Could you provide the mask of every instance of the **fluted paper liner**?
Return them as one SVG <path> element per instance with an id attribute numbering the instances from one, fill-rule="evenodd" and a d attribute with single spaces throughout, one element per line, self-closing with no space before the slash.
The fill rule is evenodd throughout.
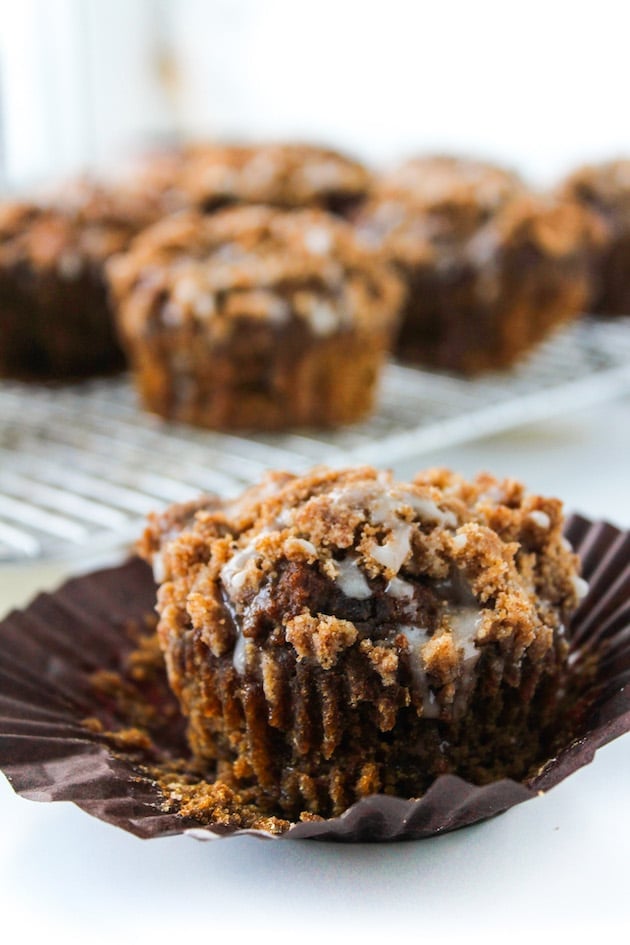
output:
<path id="1" fill-rule="evenodd" d="M 135 645 L 133 627 L 141 627 L 153 610 L 156 590 L 148 567 L 138 560 L 69 581 L 54 594 L 40 594 L 25 610 L 13 612 L 0 625 L 0 766 L 17 792 L 35 801 L 70 800 L 92 815 L 144 838 L 186 833 L 204 839 L 248 833 L 275 839 L 314 838 L 343 841 L 367 841 L 417 839 L 459 828 L 495 815 L 550 788 L 592 760 L 597 749 L 630 729 L 630 533 L 574 515 L 567 523 L 566 535 L 579 555 L 589 591 L 569 627 L 572 667 L 580 680 L 579 665 L 597 655 L 595 675 L 585 676 L 578 696 L 583 709 L 580 724 L 554 757 L 542 761 L 536 775 L 521 782 L 505 779 L 478 787 L 450 774 L 438 778 L 422 798 L 411 800 L 380 795 L 362 799 L 338 818 L 299 823 L 278 836 L 259 830 L 243 830 L 219 824 L 207 826 L 164 808 L 164 798 L 155 782 L 141 772 L 134 752 L 115 748 L 105 735 L 85 727 L 85 718 L 98 718 L 106 729 L 112 712 L 95 693 L 91 678 L 96 670 L 116 670 Z M 163 676 L 144 697 L 157 706 L 164 723 L 150 733 L 164 755 L 186 755 L 184 725 Z"/>

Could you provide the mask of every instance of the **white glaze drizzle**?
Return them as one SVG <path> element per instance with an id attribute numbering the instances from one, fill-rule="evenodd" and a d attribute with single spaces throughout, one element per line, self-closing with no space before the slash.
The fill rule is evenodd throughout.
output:
<path id="1" fill-rule="evenodd" d="M 421 647 L 430 640 L 429 630 L 412 625 L 405 624 L 401 624 L 396 627 L 397 632 L 403 635 L 408 643 L 410 654 L 410 667 L 414 681 L 418 681 L 419 675 L 426 679 L 426 674 L 422 666 Z"/>
<path id="2" fill-rule="evenodd" d="M 478 602 L 468 582 L 461 571 L 456 569 L 452 573 L 450 578 L 437 584 L 437 590 L 444 598 L 444 613 L 451 631 L 454 641 L 463 654 L 463 661 L 471 670 L 479 657 L 479 651 L 475 646 L 474 642 L 482 620 L 483 614 Z"/>
<path id="3" fill-rule="evenodd" d="M 258 542 L 267 534 L 266 530 L 256 535 L 254 539 L 234 554 L 221 570 L 220 574 L 222 583 L 232 598 L 238 593 L 246 582 L 248 574 L 247 564 L 259 555 Z"/>
<path id="4" fill-rule="evenodd" d="M 442 511 L 433 500 L 426 498 L 419 497 L 409 493 L 403 493 L 403 499 L 423 520 L 436 522 L 436 523 L 451 527 L 456 527 L 457 523 L 455 515 L 450 511 Z"/>
<path id="5" fill-rule="evenodd" d="M 383 546 L 375 542 L 370 546 L 370 553 L 373 558 L 385 568 L 397 574 L 410 553 L 410 529 L 408 525 L 392 530 L 391 535 Z"/>
<path id="6" fill-rule="evenodd" d="M 317 255 L 324 255 L 330 252 L 332 245 L 332 238 L 328 229 L 320 226 L 311 226 L 304 232 L 304 243 L 309 251 Z"/>
<path id="7" fill-rule="evenodd" d="M 347 597 L 354 599 L 366 599 L 372 596 L 372 592 L 364 573 L 360 568 L 356 557 L 350 555 L 340 561 L 334 562 L 337 571 L 337 575 L 335 581 Z"/>
<path id="8" fill-rule="evenodd" d="M 541 510 L 533 510 L 528 514 L 528 518 L 541 529 L 548 530 L 551 525 L 551 520 L 548 514 Z"/>
<path id="9" fill-rule="evenodd" d="M 439 718 L 440 710 L 434 693 L 429 686 L 421 652 L 422 648 L 430 638 L 428 630 L 412 625 L 401 624 L 395 629 L 404 636 L 409 646 L 409 665 L 414 687 L 422 699 L 423 713 L 424 718 Z"/>
<path id="10" fill-rule="evenodd" d="M 156 584 L 161 584 L 165 581 L 166 575 L 166 571 L 163 554 L 160 552 L 156 552 L 152 558 L 152 563 L 153 577 Z"/>
<path id="11" fill-rule="evenodd" d="M 232 659 L 233 667 L 240 676 L 244 674 L 246 667 L 246 661 L 247 639 L 239 631 L 233 650 Z"/>
<path id="12" fill-rule="evenodd" d="M 414 586 L 410 583 L 398 577 L 393 577 L 388 583 L 385 589 L 385 593 L 390 596 L 399 599 L 412 599 L 414 596 Z"/>
<path id="13" fill-rule="evenodd" d="M 300 538 L 296 538 L 292 540 L 292 545 L 300 548 L 304 553 L 310 557 L 317 557 L 317 550 L 313 543 L 305 539 Z"/>
<path id="14" fill-rule="evenodd" d="M 589 589 L 588 583 L 582 578 L 576 575 L 572 576 L 572 583 L 577 596 L 580 601 L 584 599 L 588 593 Z"/>
<path id="15" fill-rule="evenodd" d="M 331 304 L 323 300 L 315 300 L 308 310 L 308 321 L 314 334 L 321 337 L 329 335 L 338 329 L 340 321 L 340 315 Z"/>
<path id="16" fill-rule="evenodd" d="M 482 620 L 482 613 L 479 607 L 468 605 L 446 607 L 446 612 L 452 635 L 455 642 L 463 654 L 463 661 L 465 669 L 472 669 L 480 654 L 475 644 L 475 639 Z"/>
<path id="17" fill-rule="evenodd" d="M 381 474 L 376 482 L 333 490 L 329 495 L 335 504 L 348 505 L 365 509 L 371 523 L 385 527 L 390 533 L 384 544 L 372 543 L 369 550 L 372 557 L 385 568 L 397 574 L 410 554 L 411 546 L 412 523 L 399 517 L 399 511 L 405 507 L 409 508 L 423 520 L 456 528 L 457 522 L 452 512 L 443 512 L 433 500 L 413 494 L 406 490 L 389 487 L 385 475 Z"/>

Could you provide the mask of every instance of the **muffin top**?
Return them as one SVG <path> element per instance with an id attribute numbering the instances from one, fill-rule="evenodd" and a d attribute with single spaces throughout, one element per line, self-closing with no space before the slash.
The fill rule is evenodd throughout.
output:
<path id="1" fill-rule="evenodd" d="M 576 559 L 562 535 L 562 510 L 560 501 L 527 494 L 521 484 L 482 474 L 471 483 L 444 469 L 421 473 L 410 483 L 397 483 L 390 474 L 367 467 L 337 471 L 318 469 L 303 477 L 276 472 L 234 501 L 205 500 L 155 516 L 140 545 L 140 553 L 154 565 L 164 629 L 191 626 L 216 657 L 228 658 L 240 675 L 264 673 L 266 648 L 285 647 L 300 661 L 315 662 L 326 672 L 338 666 L 345 653 L 355 647 L 370 660 L 384 687 L 407 677 L 412 702 L 424 716 L 446 718 L 463 713 L 474 686 L 476 668 L 485 650 L 501 661 L 506 678 L 519 681 L 525 657 L 541 665 L 555 658 L 564 623 L 583 592 Z"/>
<path id="2" fill-rule="evenodd" d="M 63 279 L 72 280 L 78 278 L 86 265 L 100 264 L 112 254 L 126 248 L 131 238 L 159 216 L 159 207 L 134 188 L 118 186 L 111 187 L 85 179 L 71 181 L 37 201 L 10 200 L 0 205 L 0 266 L 8 267 L 26 263 L 38 270 L 55 270 Z"/>
<path id="3" fill-rule="evenodd" d="M 374 188 L 375 195 L 383 199 L 400 199 L 427 210 L 450 215 L 461 220 L 462 224 L 471 221 L 473 225 L 495 212 L 510 199 L 524 190 L 524 184 L 514 172 L 485 162 L 443 155 L 412 158 L 379 179 Z"/>
<path id="4" fill-rule="evenodd" d="M 607 221 L 624 229 L 630 227 L 630 159 L 620 159 L 598 164 L 586 165 L 578 169 L 568 177 L 560 189 L 561 194 L 566 197 L 577 200 L 594 210 L 600 212 L 606 217 Z"/>
<path id="5" fill-rule="evenodd" d="M 376 251 L 361 245 L 349 224 L 321 210 L 283 211 L 267 207 L 253 206 L 226 209 L 210 216 L 190 210 L 163 220 L 144 232 L 134 241 L 129 252 L 112 260 L 107 268 L 114 295 L 122 306 L 126 330 L 141 331 L 148 323 L 171 327 L 201 322 L 212 336 L 220 338 L 239 320 L 265 321 L 279 327 L 296 317 L 316 335 L 324 336 L 349 326 L 380 330 L 392 324 L 402 295 L 401 283 Z"/>
<path id="6" fill-rule="evenodd" d="M 310 206 L 343 211 L 347 203 L 361 198 L 369 188 L 370 174 L 361 164 L 333 150 L 304 144 L 270 144 L 253 145 L 193 145 L 187 149 L 181 170 L 180 184 L 182 190 L 193 204 L 207 211 L 233 203 L 262 203 L 285 208 Z"/>
<path id="7" fill-rule="evenodd" d="M 395 171 L 381 179 L 359 217 L 359 230 L 363 239 L 383 247 L 391 258 L 402 265 L 431 265 L 443 270 L 463 265 L 481 269 L 505 248 L 528 246 L 544 256 L 571 257 L 599 239 L 598 222 L 572 202 L 562 201 L 529 192 L 522 181 L 512 172 L 484 163 L 448 157 L 411 159 Z"/>

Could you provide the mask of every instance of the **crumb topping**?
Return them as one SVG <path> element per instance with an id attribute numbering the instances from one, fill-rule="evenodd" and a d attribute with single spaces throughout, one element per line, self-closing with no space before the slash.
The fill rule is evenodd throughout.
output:
<path id="1" fill-rule="evenodd" d="M 72 281 L 79 278 L 86 266 L 100 265 L 110 256 L 126 248 L 132 237 L 144 227 L 158 218 L 160 210 L 137 191 L 118 186 L 111 188 L 82 179 L 71 182 L 58 191 L 39 202 L 13 200 L 0 205 L 0 266 L 11 267 L 26 262 L 37 270 L 55 270 L 62 279 Z"/>
<path id="2" fill-rule="evenodd" d="M 440 158 L 421 158 L 410 161 L 383 179 L 375 188 L 359 219 L 359 230 L 365 240 L 384 247 L 391 258 L 404 265 L 432 265 L 440 271 L 463 265 L 484 271 L 506 246 L 530 246 L 544 256 L 555 258 L 570 258 L 601 241 L 601 228 L 593 218 L 573 203 L 531 193 L 517 176 L 503 169 L 478 162 L 444 157 Z"/>
<path id="3" fill-rule="evenodd" d="M 495 212 L 515 195 L 523 192 L 525 188 L 523 183 L 515 173 L 497 166 L 478 161 L 447 156 L 429 156 L 410 159 L 397 168 L 382 177 L 374 189 L 381 198 L 405 199 L 414 205 L 430 211 L 444 213 L 459 219 L 462 223 L 468 220 L 474 225 L 488 215 Z"/>
<path id="4" fill-rule="evenodd" d="M 358 198 L 364 195 L 369 185 L 370 177 L 366 169 L 359 163 L 333 150 L 308 145 L 292 144 L 263 144 L 234 146 L 198 145 L 188 149 L 181 173 L 181 189 L 194 205 L 209 209 L 229 203 L 263 203 L 280 207 L 317 206 L 330 207 L 331 199 L 340 197 Z"/>
<path id="5" fill-rule="evenodd" d="M 191 211 L 162 220 L 136 238 L 129 252 L 112 260 L 107 268 L 114 296 L 123 307 L 126 330 L 140 331 L 158 323 L 172 328 L 187 324 L 203 324 L 210 335 L 219 337 L 239 320 L 264 321 L 280 326 L 293 317 L 306 324 L 315 336 L 325 336 L 350 326 L 379 331 L 393 322 L 402 294 L 401 284 L 377 252 L 364 248 L 349 225 L 320 210 L 280 211 L 265 207 L 241 207 L 206 216 Z"/>
<path id="6" fill-rule="evenodd" d="M 593 209 L 602 213 L 608 220 L 623 229 L 630 227 L 630 159 L 621 159 L 598 164 L 586 165 L 580 168 L 568 177 L 560 191 L 563 196 L 580 201 Z"/>
<path id="7" fill-rule="evenodd" d="M 368 467 L 338 471 L 319 469 L 304 477 L 276 473 L 235 501 L 200 507 L 175 536 L 172 519 L 153 519 L 141 546 L 142 555 L 158 564 L 163 582 L 159 591 L 160 631 L 167 658 L 175 638 L 189 626 L 217 657 L 230 658 L 234 671 L 245 678 L 265 676 L 265 655 L 285 647 L 297 660 L 331 671 L 355 651 L 367 659 L 385 688 L 408 676 L 407 697 L 426 718 L 457 717 L 464 713 L 474 686 L 475 669 L 485 650 L 501 653 L 506 666 L 515 671 L 525 657 L 543 664 L 563 634 L 563 622 L 577 603 L 581 592 L 577 561 L 562 535 L 562 510 L 560 501 L 528 494 L 520 483 L 483 474 L 469 482 L 447 470 L 428 470 L 406 484 L 396 482 L 391 475 Z"/>

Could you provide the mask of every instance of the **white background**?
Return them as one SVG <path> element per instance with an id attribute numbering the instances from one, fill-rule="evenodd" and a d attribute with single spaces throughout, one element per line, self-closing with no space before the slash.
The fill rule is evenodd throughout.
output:
<path id="1" fill-rule="evenodd" d="M 244 137 L 294 137 L 327 141 L 375 162 L 386 162 L 416 151 L 447 150 L 481 155 L 511 164 L 546 185 L 580 161 L 630 153 L 628 39 L 630 32 L 630 5 L 624 0 L 528 0 L 309 0 L 0 0 L 1 134 L 5 183 L 14 185 L 88 165 L 105 164 L 146 139 L 179 133 Z"/>

